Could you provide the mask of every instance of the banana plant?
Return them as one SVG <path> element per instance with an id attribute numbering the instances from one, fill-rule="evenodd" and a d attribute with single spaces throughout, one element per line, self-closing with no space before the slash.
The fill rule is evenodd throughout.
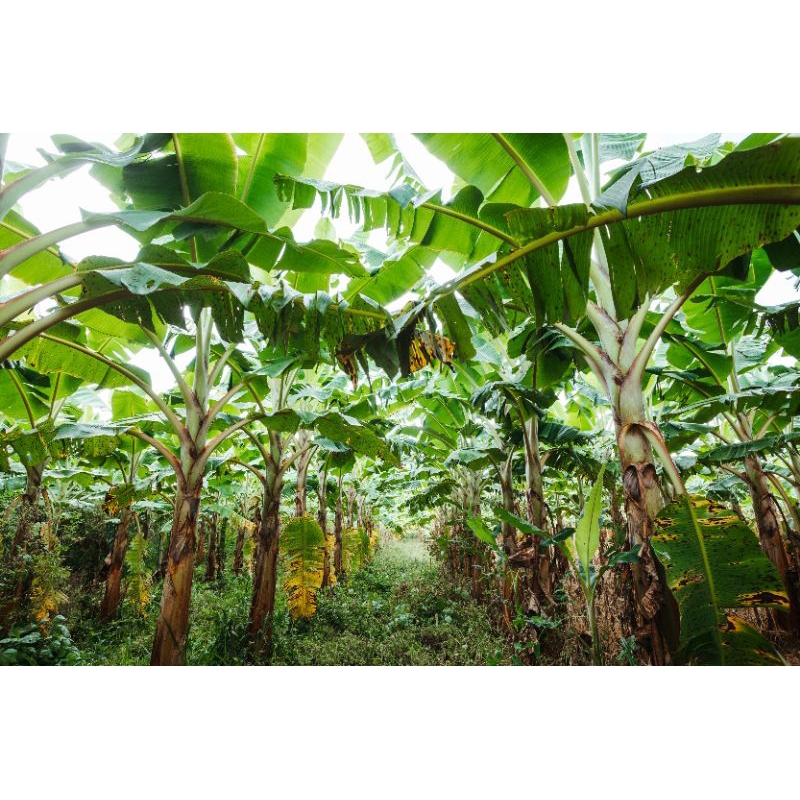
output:
<path id="1" fill-rule="evenodd" d="M 387 220 L 390 198 L 409 211 L 399 235 L 419 247 L 439 244 L 453 263 L 468 267 L 442 287 L 418 286 L 422 300 L 395 323 L 399 328 L 433 308 L 446 319 L 457 292 L 478 312 L 489 331 L 498 333 L 528 319 L 553 326 L 576 346 L 613 407 L 631 546 L 642 544 L 641 563 L 635 567 L 637 611 L 651 630 L 651 659 L 664 662 L 665 595 L 648 542 L 662 495 L 653 456 L 655 452 L 675 492 L 684 493 L 683 481 L 656 425 L 647 415 L 642 386 L 646 367 L 665 328 L 705 276 L 724 270 L 736 275 L 738 259 L 764 243 L 787 241 L 800 222 L 800 139 L 752 136 L 732 149 L 717 147 L 716 137 L 647 154 L 616 175 L 602 190 L 602 163 L 621 154 L 631 159 L 641 148 L 643 135 L 587 135 L 578 141 L 570 135 L 484 134 L 458 137 L 458 147 L 451 135 L 424 134 L 421 141 L 467 185 L 443 208 L 422 207 L 430 200 L 407 188 L 383 198 Z M 583 204 L 556 205 L 573 173 L 583 195 Z M 460 316 L 449 314 L 449 332 L 458 347 L 464 339 Z M 659 321 L 646 331 L 644 324 L 651 305 L 664 299 Z M 473 235 L 457 238 L 454 225 L 471 225 Z M 347 190 L 324 187 L 317 191 L 333 199 Z M 447 226 L 448 235 L 437 238 L 438 229 Z M 534 198 L 548 208 L 531 208 Z M 484 158 L 491 150 L 498 158 Z"/>
<path id="2" fill-rule="evenodd" d="M 103 508 L 110 514 L 119 517 L 111 550 L 106 560 L 108 568 L 104 594 L 100 608 L 100 622 L 108 622 L 116 616 L 120 602 L 122 570 L 125 561 L 131 523 L 136 523 L 133 503 L 135 499 L 137 478 L 144 448 L 137 448 L 137 440 L 131 438 L 127 452 L 121 447 L 115 454 L 118 460 L 122 481 L 107 492 Z M 124 462 L 122 456 L 123 452 L 125 457 Z"/>
<path id="3" fill-rule="evenodd" d="M 761 253 L 751 264 L 749 280 L 741 283 L 718 277 L 709 278 L 698 292 L 697 302 L 686 305 L 681 325 L 665 330 L 667 367 L 657 370 L 665 397 L 680 398 L 681 405 L 670 414 L 670 418 L 688 420 L 690 424 L 707 423 L 718 415 L 724 425 L 706 427 L 720 443 L 699 453 L 698 458 L 704 464 L 717 465 L 746 484 L 749 491 L 761 546 L 780 575 L 789 599 L 789 618 L 783 622 L 800 631 L 800 586 L 796 562 L 787 546 L 788 529 L 781 522 L 781 514 L 771 487 L 786 495 L 779 477 L 763 460 L 771 452 L 787 466 L 790 476 L 794 465 L 791 459 L 792 435 L 784 432 L 791 425 L 800 403 L 800 396 L 793 375 L 776 376 L 765 363 L 778 347 L 769 337 L 746 332 L 759 326 L 759 313 L 754 304 L 754 295 L 769 275 L 769 264 Z M 791 516 L 794 506 L 790 501 L 786 506 Z"/>
<path id="4" fill-rule="evenodd" d="M 60 152 L 56 154 L 40 151 L 46 162 L 43 167 L 15 167 L 13 173 L 0 160 L 0 280 L 11 274 L 22 285 L 39 285 L 38 298 L 24 295 L 15 302 L 4 302 L 0 308 L 0 328 L 5 328 L 9 321 L 22 311 L 60 291 L 68 289 L 70 281 L 57 280 L 68 275 L 69 270 L 55 247 L 66 239 L 99 227 L 114 225 L 127 218 L 136 225 L 135 216 L 121 216 L 94 214 L 85 214 L 82 220 L 53 231 L 42 234 L 13 208 L 30 192 L 38 189 L 55 177 L 64 177 L 79 167 L 89 164 L 123 167 L 130 164 L 142 154 L 146 141 L 140 137 L 133 138 L 127 150 L 116 152 L 100 144 L 85 142 L 74 137 L 59 135 L 51 138 Z M 48 289 L 41 291 L 46 284 Z"/>
<path id="5" fill-rule="evenodd" d="M 209 274 L 198 280 L 190 277 L 174 278 L 174 271 L 141 274 L 141 267 L 104 271 L 105 281 L 147 291 L 172 283 L 173 296 L 142 298 L 148 313 L 151 302 L 174 329 L 184 327 L 185 304 L 193 315 L 193 370 L 188 381 L 162 339 L 146 324 L 142 326 L 174 376 L 186 414 L 182 420 L 162 398 L 150 395 L 170 424 L 181 448 L 179 456 L 142 430 L 131 432 L 156 447 L 172 466 L 179 481 L 161 609 L 151 659 L 152 664 L 178 664 L 184 661 L 189 615 L 195 537 L 204 474 L 211 452 L 251 421 L 237 418 L 212 436 L 212 429 L 227 403 L 250 388 L 246 377 L 212 400 L 212 389 L 228 369 L 234 373 L 236 343 L 242 341 L 246 312 L 252 313 L 263 337 L 279 341 L 298 321 L 309 346 L 318 341 L 322 315 L 338 312 L 317 293 L 318 303 L 307 312 L 300 293 L 285 283 L 265 283 L 260 291 L 254 289 L 251 266 L 265 279 L 269 271 L 307 272 L 322 275 L 363 273 L 357 257 L 328 242 L 295 243 L 289 228 L 271 229 L 283 220 L 287 205 L 276 198 L 272 180 L 276 162 L 303 170 L 312 154 L 318 169 L 325 169 L 339 138 L 260 134 L 252 136 L 167 134 L 150 136 L 147 160 L 96 170 L 97 177 L 136 212 L 156 221 L 140 232 L 145 247 L 155 248 L 162 259 L 191 274 L 193 264 L 209 264 Z M 263 556 L 269 547 L 259 549 L 256 579 L 256 598 L 261 598 Z M 379 312 L 364 312 L 365 317 L 385 318 Z M 229 274 L 215 276 L 210 272 L 218 267 Z M 123 316 L 130 311 L 124 307 L 115 311 Z M 308 359 L 315 359 L 313 345 Z M 151 241 L 161 235 L 158 246 Z"/>
<path id="6" fill-rule="evenodd" d="M 33 532 L 36 524 L 46 521 L 42 506 L 46 470 L 53 464 L 78 453 L 84 448 L 78 439 L 64 436 L 65 424 L 80 418 L 84 412 L 79 403 L 98 403 L 98 394 L 82 382 L 115 386 L 115 380 L 105 381 L 106 376 L 83 371 L 84 364 L 61 365 L 50 351 L 48 363 L 32 358 L 25 362 L 6 362 L 0 373 L 0 397 L 3 401 L 0 416 L 2 448 L 10 447 L 19 460 L 25 475 L 25 487 L 16 505 L 15 535 L 8 545 L 6 563 L 16 578 L 11 596 L 5 598 L 9 620 L 14 615 L 29 586 L 31 575 L 24 563 L 31 561 L 25 557 L 34 545 Z M 55 536 L 55 524 L 50 532 Z"/>
<path id="7" fill-rule="evenodd" d="M 262 486 L 262 499 L 255 556 L 253 597 L 251 605 L 249 630 L 254 658 L 270 657 L 272 642 L 272 624 L 277 583 L 277 565 L 280 536 L 280 503 L 286 472 L 292 466 L 300 468 L 295 504 L 298 509 L 298 498 L 305 507 L 305 476 L 311 456 L 319 445 L 312 436 L 315 432 L 325 447 L 350 453 L 354 451 L 394 459 L 393 455 L 374 432 L 324 408 L 310 409 L 320 406 L 315 392 L 329 398 L 337 384 L 315 388 L 304 382 L 303 354 L 286 350 L 275 353 L 263 349 L 259 355 L 262 365 L 246 367 L 246 355 L 240 354 L 233 367 L 247 387 L 261 423 L 267 427 L 266 437 L 249 427 L 244 432 L 258 452 L 260 464 L 238 458 L 234 460 L 257 477 Z"/>

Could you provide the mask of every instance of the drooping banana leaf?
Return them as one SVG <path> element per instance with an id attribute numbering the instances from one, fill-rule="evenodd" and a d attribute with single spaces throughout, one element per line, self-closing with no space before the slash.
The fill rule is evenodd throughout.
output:
<path id="1" fill-rule="evenodd" d="M 771 435 L 748 441 L 738 442 L 727 445 L 722 445 L 699 455 L 699 460 L 718 463 L 735 462 L 743 460 L 748 455 L 759 453 L 766 453 L 780 451 L 787 443 L 800 441 L 800 431 L 785 434 Z"/>
<path id="2" fill-rule="evenodd" d="M 463 181 L 478 187 L 488 200 L 499 203 L 512 203 L 528 206 L 540 196 L 540 189 L 544 189 L 548 196 L 556 202 L 564 195 L 572 170 L 568 150 L 563 135 L 555 133 L 473 133 L 469 134 L 439 133 L 415 134 L 430 152 L 445 163 Z"/>
<path id="3" fill-rule="evenodd" d="M 375 458 L 379 458 L 398 467 L 400 462 L 397 457 L 391 450 L 387 442 L 367 426 L 354 424 L 335 412 L 327 412 L 316 417 L 306 427 L 313 427 L 323 436 L 332 441 L 345 444 L 349 448 L 359 453 Z"/>
<path id="4" fill-rule="evenodd" d="M 790 605 L 778 573 L 760 548 L 755 534 L 725 507 L 696 496 L 682 495 L 659 512 L 651 542 L 665 568 L 668 584 L 679 604 L 681 615 L 679 656 L 689 663 L 708 665 L 758 665 L 781 664 L 782 660 L 770 643 L 735 613 L 736 609 L 763 607 L 787 610 Z"/>
<path id="5" fill-rule="evenodd" d="M 767 324 L 776 342 L 789 354 L 796 358 L 800 357 L 800 303 L 793 301 L 780 306 L 770 309 L 766 317 Z"/>
<path id="6" fill-rule="evenodd" d="M 50 337 L 40 336 L 17 350 L 18 357 L 24 358 L 27 364 L 40 373 L 46 375 L 58 372 L 78 378 L 88 384 L 95 384 L 101 388 L 117 388 L 131 385 L 132 381 L 124 375 L 112 369 L 89 355 L 76 349 L 70 345 L 82 346 L 83 331 L 76 326 L 63 323 L 52 328 L 54 335 Z M 129 364 L 127 370 L 143 381 L 149 383 L 150 377 L 148 372 Z"/>
<path id="7" fill-rule="evenodd" d="M 315 198 L 319 199 L 323 213 L 335 219 L 346 212 L 350 220 L 366 232 L 384 228 L 389 236 L 409 246 L 403 256 L 409 256 L 419 250 L 440 256 L 454 269 L 469 261 L 473 263 L 487 257 L 503 245 L 519 246 L 510 234 L 504 214 L 520 205 L 485 203 L 483 193 L 474 185 L 465 186 L 450 201 L 444 202 L 439 192 L 418 193 L 412 186 L 406 184 L 384 192 L 313 179 L 278 176 L 275 181 L 279 197 L 295 209 L 307 208 Z M 398 260 L 404 267 L 402 277 L 411 278 L 411 266 L 401 259 L 389 259 L 378 274 Z M 417 279 L 412 279 L 405 288 L 410 288 Z"/>
<path id="8" fill-rule="evenodd" d="M 52 420 L 48 419 L 29 431 L 20 431 L 3 435 L 0 441 L 4 445 L 8 444 L 15 452 L 24 466 L 35 466 L 45 463 L 51 459 L 63 458 L 70 453 L 64 441 L 57 441 L 54 437 L 55 428 Z"/>
<path id="9" fill-rule="evenodd" d="M 330 565 L 334 565 L 335 549 L 335 537 L 333 533 L 329 533 L 325 535 L 325 548 L 326 556 Z M 329 585 L 335 585 L 337 582 L 336 574 L 334 569 L 330 569 L 328 577 Z"/>
<path id="10" fill-rule="evenodd" d="M 325 552 L 325 537 L 318 523 L 310 516 L 292 518 L 283 528 L 280 539 L 280 549 L 284 556 L 285 572 L 284 584 L 289 610 L 293 619 L 312 617 L 316 611 L 317 603 L 316 592 L 322 586 Z"/>
<path id="11" fill-rule="evenodd" d="M 496 297 L 500 291 L 496 276 L 504 270 L 516 270 L 527 278 L 536 303 L 530 310 L 540 323 L 575 318 L 583 310 L 587 297 L 591 231 L 601 230 L 610 264 L 610 274 L 617 310 L 632 311 L 648 296 L 652 296 L 675 284 L 680 292 L 696 283 L 703 276 L 719 271 L 737 257 L 763 245 L 785 239 L 800 225 L 800 138 L 787 138 L 764 147 L 730 154 L 718 164 L 701 170 L 691 167 L 647 187 L 648 199 L 638 199 L 627 207 L 627 217 L 616 209 L 594 215 L 581 204 L 562 206 L 554 209 L 536 208 L 517 209 L 505 214 L 511 234 L 523 243 L 521 247 L 491 263 L 479 264 L 440 290 L 439 294 L 458 291 L 468 298 L 469 292 L 485 291 Z"/>
<path id="12" fill-rule="evenodd" d="M 680 172 L 689 163 L 702 163 L 711 158 L 719 142 L 719 134 L 710 134 L 694 142 L 673 145 L 661 148 L 638 159 L 620 170 L 614 181 L 594 203 L 599 207 L 616 208 L 625 213 L 631 190 L 637 180 L 639 191 L 652 183 Z"/>
<path id="13" fill-rule="evenodd" d="M 365 566 L 369 558 L 369 537 L 365 530 L 354 527 L 346 529 L 342 532 L 342 542 L 344 566 L 346 572 L 351 573 Z"/>

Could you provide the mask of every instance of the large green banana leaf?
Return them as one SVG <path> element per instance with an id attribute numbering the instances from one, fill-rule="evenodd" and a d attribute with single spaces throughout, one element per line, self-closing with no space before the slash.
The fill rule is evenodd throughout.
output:
<path id="1" fill-rule="evenodd" d="M 726 508 L 699 497 L 681 495 L 660 512 L 656 520 L 656 530 L 651 541 L 665 567 L 668 584 L 679 604 L 681 615 L 680 655 L 686 662 L 707 665 L 736 665 L 781 664 L 782 660 L 773 647 L 760 633 L 735 614 L 736 609 L 769 608 L 788 610 L 788 600 L 778 573 L 759 547 L 755 534 Z"/>

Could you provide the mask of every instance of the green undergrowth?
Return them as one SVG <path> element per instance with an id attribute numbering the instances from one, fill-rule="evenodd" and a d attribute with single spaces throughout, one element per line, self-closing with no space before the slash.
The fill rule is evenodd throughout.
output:
<path id="1" fill-rule="evenodd" d="M 274 664 L 297 665 L 485 665 L 489 663 L 511 663 L 504 636 L 493 628 L 483 608 L 471 600 L 467 592 L 454 586 L 442 577 L 440 566 L 431 562 L 423 545 L 415 538 L 385 543 L 370 564 L 347 581 L 320 594 L 316 616 L 310 620 L 293 622 L 286 616 L 276 618 L 276 628 Z"/>
<path id="2" fill-rule="evenodd" d="M 431 561 L 422 542 L 411 539 L 385 543 L 368 566 L 350 576 L 346 582 L 319 593 L 317 615 L 310 620 L 291 620 L 282 591 L 276 598 L 272 665 L 480 665 L 513 662 L 505 638 L 492 625 L 484 609 L 442 575 L 441 565 Z M 102 626 L 96 616 L 103 589 L 99 585 L 69 606 L 64 623 L 71 638 L 62 646 L 48 647 L 43 658 L 39 652 L 46 643 L 29 636 L 34 630 L 19 633 L 38 640 L 21 643 L 9 663 L 61 663 L 105 665 L 144 665 L 148 664 L 160 601 L 160 582 L 154 586 L 144 618 L 126 601 L 121 604 L 119 618 Z M 193 586 L 187 661 L 189 665 L 241 665 L 248 662 L 247 629 L 252 587 L 251 577 L 228 574 L 216 581 L 205 582 L 199 565 Z"/>
<path id="3" fill-rule="evenodd" d="M 187 663 L 191 665 L 239 665 L 246 663 L 247 649 L 247 628 L 252 586 L 250 576 L 227 575 L 220 580 L 207 583 L 201 579 L 201 568 L 198 567 L 192 589 L 191 619 L 187 649 Z M 160 582 L 154 590 L 147 608 L 147 616 L 142 618 L 123 602 L 117 619 L 102 626 L 95 616 L 79 620 L 72 632 L 73 638 L 81 653 L 83 663 L 113 665 L 145 665 L 149 663 L 150 655 L 160 603 Z M 280 595 L 277 600 L 278 606 L 285 606 L 285 602 Z"/>

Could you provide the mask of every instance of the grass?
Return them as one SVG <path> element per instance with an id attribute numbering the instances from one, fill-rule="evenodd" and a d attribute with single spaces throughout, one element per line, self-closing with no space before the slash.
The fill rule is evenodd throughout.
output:
<path id="1" fill-rule="evenodd" d="M 368 566 L 352 576 L 348 582 L 320 593 L 316 617 L 306 621 L 291 621 L 288 617 L 276 619 L 275 655 L 272 663 L 295 665 L 481 665 L 511 661 L 504 637 L 493 628 L 483 608 L 471 600 L 467 592 L 454 587 L 442 577 L 439 566 L 431 562 L 422 543 L 414 539 L 386 542 Z"/>

